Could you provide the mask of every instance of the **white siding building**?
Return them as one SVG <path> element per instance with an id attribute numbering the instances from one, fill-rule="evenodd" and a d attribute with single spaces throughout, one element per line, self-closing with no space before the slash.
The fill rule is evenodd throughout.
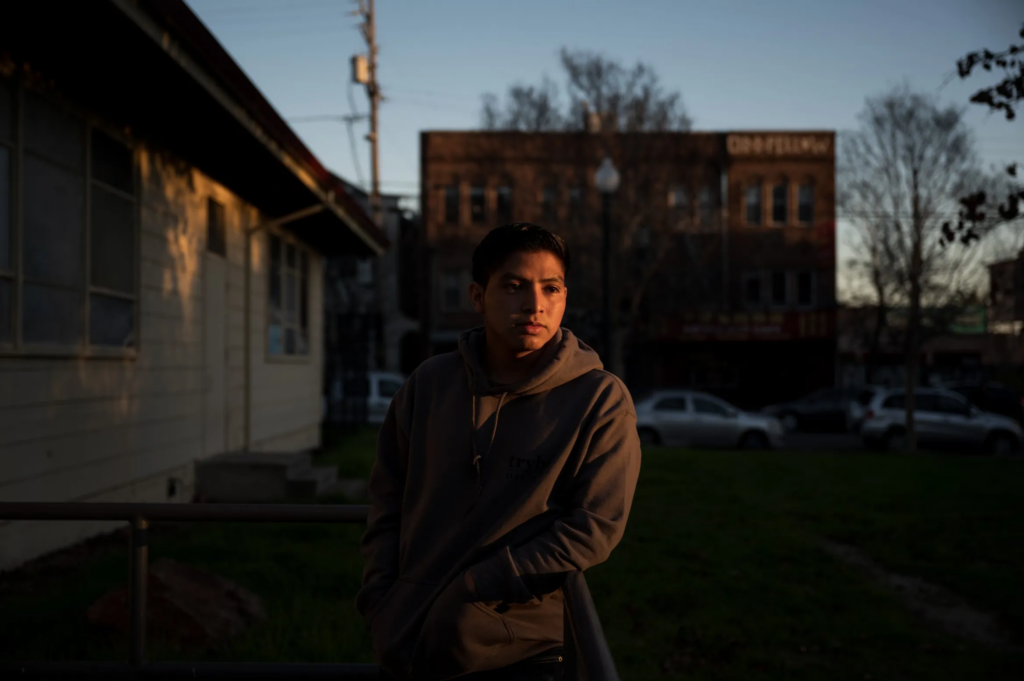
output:
<path id="1" fill-rule="evenodd" d="M 191 501 L 196 460 L 229 451 L 300 451 L 318 446 L 322 387 L 322 260 L 329 254 L 379 255 L 387 243 L 364 212 L 335 183 L 182 2 L 103 1 L 86 3 L 20 3 L 0 25 L 0 501 Z M 0 571 L 110 528 L 112 524 L 85 522 L 0 522 Z M 64 33 L 44 18 L 48 12 L 63 14 Z"/>

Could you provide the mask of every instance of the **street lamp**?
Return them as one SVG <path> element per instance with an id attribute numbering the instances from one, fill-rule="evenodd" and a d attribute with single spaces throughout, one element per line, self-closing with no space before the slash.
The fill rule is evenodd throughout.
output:
<path id="1" fill-rule="evenodd" d="M 606 363 L 610 362 L 612 357 L 612 312 L 610 272 L 611 266 L 611 197 L 618 188 L 620 181 L 620 176 L 610 158 L 606 155 L 595 173 L 595 184 L 602 197 L 603 245 L 603 335 L 605 358 Z"/>

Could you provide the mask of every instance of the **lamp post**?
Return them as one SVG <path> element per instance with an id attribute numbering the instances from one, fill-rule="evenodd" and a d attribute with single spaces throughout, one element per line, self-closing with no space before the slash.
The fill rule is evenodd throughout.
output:
<path id="1" fill-rule="evenodd" d="M 602 272 L 603 278 L 603 336 L 605 359 L 606 364 L 610 362 L 612 357 L 612 310 L 610 273 L 611 267 L 611 200 L 612 196 L 619 186 L 620 176 L 610 158 L 606 155 L 595 173 L 595 184 L 602 196 L 603 252 Z"/>

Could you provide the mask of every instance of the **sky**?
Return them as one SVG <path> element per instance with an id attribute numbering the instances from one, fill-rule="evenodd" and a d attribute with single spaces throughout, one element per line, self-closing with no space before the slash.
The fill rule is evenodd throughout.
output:
<path id="1" fill-rule="evenodd" d="M 414 195 L 418 192 L 420 130 L 478 128 L 483 93 L 503 94 L 513 82 L 537 83 L 546 73 L 559 81 L 559 48 L 594 50 L 627 63 L 646 62 L 656 69 L 667 89 L 679 91 L 696 130 L 777 129 L 854 129 L 865 99 L 903 83 L 938 96 L 942 102 L 964 106 L 986 165 L 1024 159 L 1024 114 L 1013 122 L 967 103 L 971 94 L 994 79 L 956 79 L 956 59 L 979 48 L 1003 49 L 1015 40 L 1024 20 L 1024 4 L 1019 0 L 714 0 L 514 0 L 376 0 L 380 81 L 386 99 L 381 107 L 381 175 L 383 192 Z M 366 52 L 353 0 L 186 0 L 261 91 L 326 166 L 355 183 L 369 182 L 370 166 L 365 122 L 353 125 L 354 146 L 343 123 L 294 121 L 304 116 L 339 115 L 367 112 L 367 98 L 362 86 L 349 84 L 351 55 Z"/>

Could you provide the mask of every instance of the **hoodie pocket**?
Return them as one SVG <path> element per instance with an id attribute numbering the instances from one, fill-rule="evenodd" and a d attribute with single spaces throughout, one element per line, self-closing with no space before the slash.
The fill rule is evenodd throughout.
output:
<path id="1" fill-rule="evenodd" d="M 413 671 L 428 678 L 448 678 L 473 671 L 482 671 L 492 668 L 487 662 L 503 649 L 515 641 L 515 635 L 505 618 L 481 602 L 474 602 L 463 575 L 459 575 L 442 593 L 431 609 L 426 619 L 416 646 Z"/>

